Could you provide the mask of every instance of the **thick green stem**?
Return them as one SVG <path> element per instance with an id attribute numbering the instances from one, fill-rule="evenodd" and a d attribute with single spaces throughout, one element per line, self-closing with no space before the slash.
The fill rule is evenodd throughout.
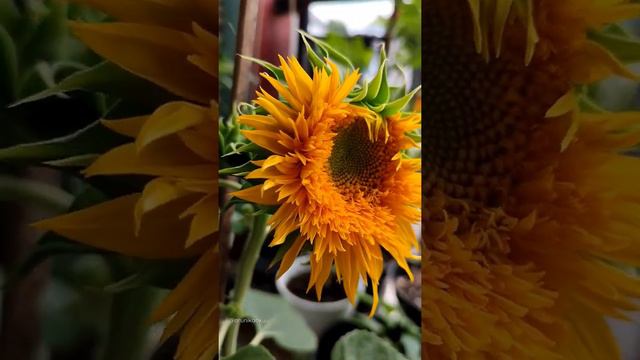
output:
<path id="1" fill-rule="evenodd" d="M 244 298 L 250 287 L 255 267 L 263 244 L 267 234 L 267 226 L 268 214 L 258 214 L 254 216 L 251 232 L 245 246 L 239 261 L 234 287 L 229 305 L 241 311 Z M 230 355 L 236 352 L 237 345 L 237 338 L 239 333 L 240 321 L 233 321 L 230 326 L 227 338 L 225 342 L 225 355 Z"/>
<path id="2" fill-rule="evenodd" d="M 157 301 L 157 293 L 154 289 L 147 287 L 129 290 L 114 295 L 110 313 L 110 319 L 109 330 L 102 358 L 102 360 L 139 360 L 143 359 L 149 326 L 149 319 L 151 310 Z"/>

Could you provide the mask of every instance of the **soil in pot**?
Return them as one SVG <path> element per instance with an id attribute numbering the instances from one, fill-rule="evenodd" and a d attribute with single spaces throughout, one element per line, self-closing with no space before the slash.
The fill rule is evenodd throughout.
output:
<path id="1" fill-rule="evenodd" d="M 306 292 L 310 276 L 310 273 L 302 273 L 295 276 L 287 283 L 287 287 L 291 292 L 299 297 L 309 301 L 318 302 L 314 288 L 313 288 Z M 321 302 L 332 302 L 341 300 L 346 298 L 342 284 L 340 284 L 334 276 L 329 276 L 323 288 Z"/>

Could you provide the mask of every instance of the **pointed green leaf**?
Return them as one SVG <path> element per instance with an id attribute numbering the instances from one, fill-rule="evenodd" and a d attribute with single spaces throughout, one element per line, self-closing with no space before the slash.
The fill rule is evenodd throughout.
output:
<path id="1" fill-rule="evenodd" d="M 52 96 L 75 90 L 82 90 L 116 95 L 143 102 L 148 103 L 150 98 L 163 102 L 169 101 L 173 97 L 161 89 L 147 81 L 139 78 L 109 62 L 104 62 L 88 69 L 76 72 L 63 80 L 54 86 L 46 90 L 23 99 L 11 106 L 17 106 L 26 103 L 37 101 Z"/>
<path id="2" fill-rule="evenodd" d="M 83 168 L 88 166 L 96 160 L 99 156 L 99 154 L 81 154 L 83 155 L 71 156 L 66 158 L 55 160 L 43 162 L 43 164 L 55 167 L 66 168 L 64 167 L 71 168 L 75 167 L 79 168 Z"/>
<path id="3" fill-rule="evenodd" d="M 37 164 L 47 161 L 58 160 L 81 155 L 101 153 L 118 145 L 126 141 L 126 138 L 113 132 L 101 125 L 98 120 L 88 126 L 72 134 L 58 138 L 39 142 L 22 144 L 0 150 L 0 162 L 10 163 Z"/>
<path id="4" fill-rule="evenodd" d="M 18 62 L 15 44 L 13 40 L 2 24 L 0 24 L 0 80 L 0 105 L 13 101 L 16 90 L 18 73 Z"/>
<path id="5" fill-rule="evenodd" d="M 257 168 L 258 167 L 251 162 L 247 162 L 243 164 L 238 166 L 221 169 L 218 172 L 219 175 L 232 175 L 241 176 L 240 174 L 246 173 L 253 170 Z"/>

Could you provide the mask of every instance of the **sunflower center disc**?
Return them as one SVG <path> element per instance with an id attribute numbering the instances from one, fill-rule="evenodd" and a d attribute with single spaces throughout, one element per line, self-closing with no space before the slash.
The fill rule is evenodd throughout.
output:
<path id="1" fill-rule="evenodd" d="M 392 147 L 390 143 L 380 139 L 372 142 L 370 138 L 366 121 L 359 119 L 339 129 L 334 139 L 332 150 L 328 161 L 328 165 L 333 182 L 340 191 L 349 193 L 356 190 L 366 193 L 379 188 L 392 157 Z"/>

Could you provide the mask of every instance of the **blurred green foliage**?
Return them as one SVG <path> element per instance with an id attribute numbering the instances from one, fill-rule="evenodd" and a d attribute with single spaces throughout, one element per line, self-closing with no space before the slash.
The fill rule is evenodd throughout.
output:
<path id="1" fill-rule="evenodd" d="M 345 55 L 350 60 L 354 67 L 362 70 L 363 71 L 367 69 L 373 56 L 373 49 L 365 43 L 364 37 L 350 37 L 344 24 L 335 21 L 331 21 L 328 26 L 328 32 L 324 41 L 337 51 Z"/>

